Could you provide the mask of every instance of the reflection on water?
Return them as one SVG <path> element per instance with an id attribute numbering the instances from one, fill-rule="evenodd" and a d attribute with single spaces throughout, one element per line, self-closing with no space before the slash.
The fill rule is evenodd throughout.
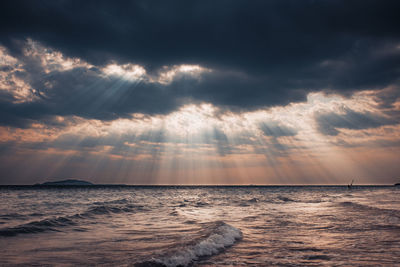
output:
<path id="1" fill-rule="evenodd" d="M 137 266 L 218 265 L 252 265 L 257 266 L 280 265 L 357 265 L 383 265 L 392 266 L 400 262 L 400 206 L 399 189 L 394 187 L 359 187 L 349 191 L 344 187 L 113 187 L 91 188 L 26 188 L 20 189 L 2 187 L 0 193 L 0 265 L 133 265 Z"/>

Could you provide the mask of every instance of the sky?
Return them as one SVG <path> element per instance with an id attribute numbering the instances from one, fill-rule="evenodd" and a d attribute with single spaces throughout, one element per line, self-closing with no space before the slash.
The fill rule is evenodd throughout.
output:
<path id="1" fill-rule="evenodd" d="M 356 184 L 392 184 L 400 181 L 400 37 L 399 1 L 340 1 L 289 0 L 265 1 L 211 1 L 207 0 L 163 1 L 144 0 L 132 1 L 76 1 L 72 0 L 30 1 L 13 0 L 0 2 L 0 184 L 27 184 L 71 178 L 110 184 L 248 184 L 282 185 L 299 184 L 348 184 L 353 178 Z"/>

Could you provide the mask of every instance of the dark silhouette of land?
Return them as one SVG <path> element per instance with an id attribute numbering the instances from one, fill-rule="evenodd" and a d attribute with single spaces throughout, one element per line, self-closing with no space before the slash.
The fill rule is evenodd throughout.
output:
<path id="1" fill-rule="evenodd" d="M 35 186 L 90 186 L 94 185 L 93 183 L 82 180 L 68 179 L 66 180 L 57 181 L 51 182 L 46 182 L 39 184 L 35 184 Z"/>

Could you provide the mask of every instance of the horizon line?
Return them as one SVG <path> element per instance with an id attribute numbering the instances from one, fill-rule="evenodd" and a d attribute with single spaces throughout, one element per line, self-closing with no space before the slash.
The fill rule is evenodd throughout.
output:
<path id="1" fill-rule="evenodd" d="M 80 187 L 103 186 L 126 186 L 149 187 L 153 186 L 164 187 L 186 187 L 184 186 L 193 187 L 199 187 L 203 186 L 208 187 L 238 187 L 242 186 L 243 187 L 262 187 L 275 186 L 279 187 L 289 186 L 287 187 L 294 186 L 292 187 L 299 186 L 347 186 L 347 184 L 134 184 L 112 183 L 93 183 L 90 185 L 54 185 L 32 184 L 0 184 L 0 187 L 5 186 L 33 186 L 40 187 L 38 186 L 47 187 Z M 364 183 L 366 184 L 359 184 L 353 185 L 353 187 L 362 186 L 393 186 L 398 183 L 386 184 L 388 183 L 382 184 L 370 184 Z"/>

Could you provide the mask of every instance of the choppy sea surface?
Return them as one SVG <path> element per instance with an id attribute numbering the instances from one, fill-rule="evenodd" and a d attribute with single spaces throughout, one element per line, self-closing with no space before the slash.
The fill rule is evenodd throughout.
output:
<path id="1" fill-rule="evenodd" d="M 105 186 L 101 187 L 38 188 L 32 187 L 0 187 L 0 266 L 222 266 L 342 266 L 394 266 L 400 264 L 400 187 L 354 187 L 351 191 L 344 187 L 325 186 L 281 187 L 132 187 Z"/>

